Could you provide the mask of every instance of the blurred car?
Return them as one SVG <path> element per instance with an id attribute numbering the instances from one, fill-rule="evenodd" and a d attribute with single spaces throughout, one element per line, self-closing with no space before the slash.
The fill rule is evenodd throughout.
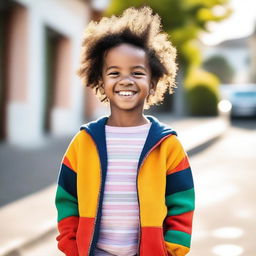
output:
<path id="1" fill-rule="evenodd" d="M 231 113 L 231 117 L 233 118 L 238 117 L 256 117 L 256 85 L 251 85 L 253 86 L 242 86 L 237 88 L 235 87 L 232 91 L 230 97 L 230 101 L 232 105 Z"/>

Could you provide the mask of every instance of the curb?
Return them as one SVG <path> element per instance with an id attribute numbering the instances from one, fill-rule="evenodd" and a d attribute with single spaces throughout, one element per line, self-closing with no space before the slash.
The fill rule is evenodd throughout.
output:
<path id="1" fill-rule="evenodd" d="M 224 135 L 230 124 L 230 122 L 225 118 L 220 117 L 214 120 L 209 121 L 206 123 L 189 129 L 189 131 L 181 132 L 178 135 L 185 149 L 185 150 L 190 156 L 195 154 L 211 144 L 223 135 Z M 192 136 L 195 134 L 200 134 L 200 137 Z"/>
<path id="2" fill-rule="evenodd" d="M 50 198 L 53 203 L 55 195 L 56 184 L 53 184 L 45 189 L 16 201 L 13 202 L 1 208 L 0 209 L 0 218 L 3 224 L 1 224 L 2 233 L 5 234 L 1 239 L 0 244 L 0 256 L 17 256 L 19 249 L 32 244 L 56 230 L 56 211 L 54 203 L 49 206 L 49 200 L 44 200 Z M 217 118 L 212 118 L 203 122 L 199 125 L 195 125 L 188 129 L 190 131 L 179 132 L 178 135 L 185 150 L 189 156 L 191 156 L 197 153 L 211 144 L 223 135 L 230 125 L 228 118 L 222 116 Z M 173 125 L 174 129 L 181 130 L 177 127 L 183 126 L 182 122 L 177 121 L 177 125 Z M 193 136 L 193 134 L 200 134 L 200 136 Z"/>
<path id="3" fill-rule="evenodd" d="M 23 247 L 39 240 L 43 236 L 53 231 L 56 227 L 56 212 L 54 204 L 49 205 L 48 200 L 45 200 L 45 198 L 51 198 L 55 195 L 56 185 L 52 185 L 45 189 L 16 201 L 5 206 L 0 209 L 0 213 L 2 234 L 5 235 L 1 237 L 0 246 L 0 256 L 10 256 L 19 255 L 18 250 Z"/>

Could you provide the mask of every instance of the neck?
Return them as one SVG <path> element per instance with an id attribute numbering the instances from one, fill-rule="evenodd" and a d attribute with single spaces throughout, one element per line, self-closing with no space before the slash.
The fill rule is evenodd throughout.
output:
<path id="1" fill-rule="evenodd" d="M 149 123 L 148 119 L 142 114 L 144 113 L 134 114 L 133 112 L 123 113 L 122 114 L 114 113 L 112 112 L 108 119 L 107 124 L 108 125 L 113 126 L 126 127 L 133 126 L 137 126 Z"/>

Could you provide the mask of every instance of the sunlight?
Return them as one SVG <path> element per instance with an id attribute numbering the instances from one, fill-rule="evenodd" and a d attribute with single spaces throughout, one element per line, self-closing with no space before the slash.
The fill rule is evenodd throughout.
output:
<path id="1" fill-rule="evenodd" d="M 245 1 L 237 0 L 231 0 L 230 5 L 233 10 L 233 14 L 228 18 L 220 23 L 214 22 L 209 26 L 210 30 L 210 33 L 203 32 L 201 35 L 201 39 L 205 45 L 215 45 L 225 40 L 244 37 L 250 35 L 253 31 L 255 26 L 256 16 L 256 1 L 252 0 L 243 0 Z M 217 7 L 215 11 L 218 13 L 222 12 L 221 8 Z"/>
<path id="2" fill-rule="evenodd" d="M 232 106 L 231 102 L 228 100 L 221 100 L 218 104 L 218 109 L 222 112 L 227 113 L 231 110 Z"/>
<path id="3" fill-rule="evenodd" d="M 238 238 L 242 236 L 243 236 L 244 232 L 242 229 L 235 227 L 224 227 L 216 229 L 212 232 L 212 234 L 213 236 L 219 238 L 226 238 L 224 239 L 231 238 Z"/>
<path id="4" fill-rule="evenodd" d="M 221 256 L 237 256 L 241 255 L 244 251 L 245 250 L 241 247 L 236 245 L 230 244 L 225 244 L 223 245 L 219 245 L 215 246 L 212 250 L 214 254 Z"/>

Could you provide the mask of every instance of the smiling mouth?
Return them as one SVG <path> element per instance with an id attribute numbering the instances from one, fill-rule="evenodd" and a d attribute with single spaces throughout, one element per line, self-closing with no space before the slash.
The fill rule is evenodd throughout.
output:
<path id="1" fill-rule="evenodd" d="M 114 93 L 116 93 L 120 96 L 132 96 L 136 94 L 138 92 L 134 91 L 117 91 Z"/>

